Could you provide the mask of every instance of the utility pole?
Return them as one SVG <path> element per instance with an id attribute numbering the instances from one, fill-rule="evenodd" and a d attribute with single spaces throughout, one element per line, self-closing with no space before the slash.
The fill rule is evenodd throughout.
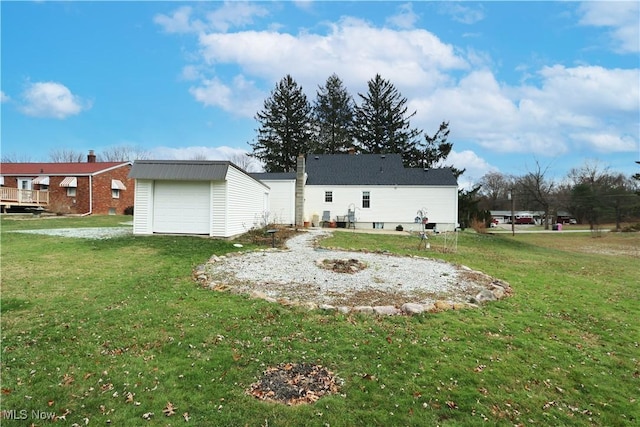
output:
<path id="1" fill-rule="evenodd" d="M 514 214 L 515 206 L 515 197 L 514 193 L 513 188 L 511 188 L 509 194 L 509 198 L 511 201 L 511 220 L 512 236 L 515 236 L 515 212 Z"/>

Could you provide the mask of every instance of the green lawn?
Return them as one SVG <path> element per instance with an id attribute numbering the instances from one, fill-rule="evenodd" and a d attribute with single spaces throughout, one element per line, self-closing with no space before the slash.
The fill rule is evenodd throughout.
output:
<path id="1" fill-rule="evenodd" d="M 640 421 L 640 234 L 606 233 L 595 239 L 590 233 L 491 235 L 460 233 L 453 251 L 443 251 L 444 236 L 431 238 L 432 251 L 419 251 L 416 237 L 371 235 L 340 231 L 324 242 L 326 246 L 374 250 L 435 257 L 468 266 L 511 283 L 515 295 L 475 310 L 453 311 L 410 317 L 381 317 L 312 312 L 199 288 L 191 276 L 192 268 L 212 256 L 237 250 L 231 242 L 192 237 L 156 236 L 91 240 L 13 233 L 17 229 L 118 226 L 132 217 L 102 217 L 19 220 L 1 219 L 1 304 L 2 324 L 1 405 L 3 426 L 48 425 L 51 421 L 35 419 L 52 411 L 66 419 L 59 425 L 83 425 L 306 426 L 420 426 L 445 425 L 633 426 Z M 322 398 L 314 404 L 291 407 L 259 401 L 244 392 L 267 367 L 286 362 L 309 362 L 324 365 L 344 381 L 339 394 Z M 177 409 L 169 418 L 162 411 L 170 401 Z"/>

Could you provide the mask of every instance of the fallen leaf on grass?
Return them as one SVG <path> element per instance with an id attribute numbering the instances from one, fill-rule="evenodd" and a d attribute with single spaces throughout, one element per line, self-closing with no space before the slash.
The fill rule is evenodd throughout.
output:
<path id="1" fill-rule="evenodd" d="M 142 418 L 146 420 L 150 420 L 153 417 L 154 413 L 152 412 L 147 412 L 142 415 Z"/>
<path id="2" fill-rule="evenodd" d="M 188 412 L 184 412 L 182 415 L 186 423 L 187 422 L 190 420 L 190 416 L 189 416 Z"/>
<path id="3" fill-rule="evenodd" d="M 62 381 L 62 385 L 67 386 L 65 385 L 69 385 L 75 381 L 75 379 L 70 375 L 66 373 L 63 376 Z"/>
<path id="4" fill-rule="evenodd" d="M 456 403 L 452 401 L 446 401 L 447 406 L 452 409 L 458 409 L 458 407 Z"/>
<path id="5" fill-rule="evenodd" d="M 171 402 L 167 402 L 167 404 L 163 410 L 163 412 L 167 417 L 171 416 L 175 414 L 175 409 L 177 409 Z"/>
<path id="6" fill-rule="evenodd" d="M 134 402 L 134 398 L 135 394 L 131 392 L 128 392 L 125 397 L 125 403 L 132 403 Z"/>

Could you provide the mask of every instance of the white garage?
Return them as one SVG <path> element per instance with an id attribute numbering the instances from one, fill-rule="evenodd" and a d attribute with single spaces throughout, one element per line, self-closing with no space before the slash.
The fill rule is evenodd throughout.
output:
<path id="1" fill-rule="evenodd" d="M 133 232 L 138 235 L 147 235 L 156 233 L 206 235 L 214 237 L 230 237 L 241 234 L 260 225 L 269 207 L 269 187 L 251 176 L 231 162 L 225 161 L 166 161 L 144 160 L 135 162 L 128 177 L 136 179 L 135 194 L 134 225 Z"/>

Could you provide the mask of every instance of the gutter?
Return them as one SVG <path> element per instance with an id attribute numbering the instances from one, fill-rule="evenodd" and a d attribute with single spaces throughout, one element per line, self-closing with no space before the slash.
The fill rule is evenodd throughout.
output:
<path id="1" fill-rule="evenodd" d="M 85 213 L 80 215 L 82 217 L 88 216 L 92 214 L 93 201 L 92 188 L 92 176 L 94 175 L 89 175 L 89 211 Z"/>

